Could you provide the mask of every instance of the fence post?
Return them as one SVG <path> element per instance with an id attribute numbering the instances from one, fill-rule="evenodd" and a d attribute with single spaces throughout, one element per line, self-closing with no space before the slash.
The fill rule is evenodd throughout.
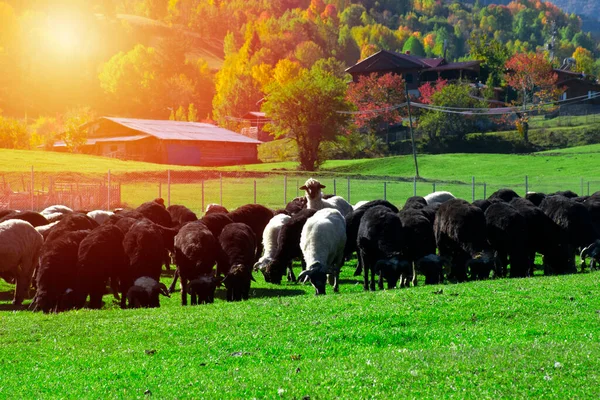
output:
<path id="1" fill-rule="evenodd" d="M 287 204 L 287 175 L 284 175 L 284 197 L 283 195 L 284 203 L 283 201 L 284 208 Z"/>
<path id="2" fill-rule="evenodd" d="M 528 177 L 526 174 L 525 179 L 525 196 L 529 191 L 529 186 Z"/>
<path id="3" fill-rule="evenodd" d="M 436 185 L 435 181 L 432 185 L 432 193 L 435 192 L 436 192 Z"/>
<path id="4" fill-rule="evenodd" d="M 588 181 L 587 184 L 587 194 L 589 197 L 590 193 L 590 181 Z"/>
<path id="5" fill-rule="evenodd" d="M 162 182 L 159 182 L 158 191 L 158 198 L 162 198 Z"/>
<path id="6" fill-rule="evenodd" d="M 34 168 L 35 167 L 31 166 L 31 209 L 32 211 L 35 209 L 34 206 L 35 193 L 34 186 Z"/>
<path id="7" fill-rule="evenodd" d="M 581 188 L 580 193 L 581 193 L 580 196 L 582 196 L 584 192 L 584 178 L 581 178 L 580 185 L 580 190 Z"/>
<path id="8" fill-rule="evenodd" d="M 387 183 L 385 180 L 383 183 L 383 199 L 386 200 L 387 200 Z"/>
<path id="9" fill-rule="evenodd" d="M 202 180 L 201 183 L 201 212 L 204 212 L 205 210 L 205 199 L 204 184 L 204 180 Z"/>
<path id="10" fill-rule="evenodd" d="M 487 189 L 487 185 L 484 181 L 483 188 L 483 199 L 487 199 L 487 193 L 486 195 Z"/>
<path id="11" fill-rule="evenodd" d="M 350 177 L 347 177 L 347 200 L 350 204 L 350 191 L 351 193 L 350 184 Z"/>
<path id="12" fill-rule="evenodd" d="M 256 180 L 254 180 L 254 204 L 258 203 L 257 202 L 257 191 Z"/>
<path id="13" fill-rule="evenodd" d="M 413 178 L 413 196 L 416 196 L 417 194 L 417 178 L 415 175 Z"/>
<path id="14" fill-rule="evenodd" d="M 171 204 L 171 173 L 170 168 L 167 172 L 167 206 L 168 208 Z"/>
<path id="15" fill-rule="evenodd" d="M 475 178 L 476 177 L 472 176 L 472 202 L 476 201 L 475 200 Z"/>
<path id="16" fill-rule="evenodd" d="M 109 168 L 107 178 L 108 185 L 107 186 L 107 210 L 110 211 L 111 207 L 111 173 Z"/>
<path id="17" fill-rule="evenodd" d="M 333 194 L 336 195 L 337 195 L 336 180 L 334 177 L 333 182 Z"/>
<path id="18" fill-rule="evenodd" d="M 222 207 L 223 203 L 223 184 L 222 173 L 220 173 L 220 204 Z"/>

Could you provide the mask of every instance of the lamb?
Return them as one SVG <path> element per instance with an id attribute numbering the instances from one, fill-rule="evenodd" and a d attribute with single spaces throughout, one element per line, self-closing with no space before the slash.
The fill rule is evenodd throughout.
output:
<path id="1" fill-rule="evenodd" d="M 249 204 L 241 206 L 227 215 L 235 222 L 238 223 L 243 223 L 247 225 L 252 229 L 256 239 L 256 250 L 255 261 L 257 261 L 263 251 L 262 236 L 265 228 L 274 215 L 273 211 L 259 204 Z"/>
<path id="2" fill-rule="evenodd" d="M 234 223 L 226 226 L 219 237 L 219 242 L 223 251 L 227 256 L 224 260 L 217 265 L 217 274 L 223 273 L 225 276 L 222 282 L 226 286 L 227 292 L 227 301 L 248 300 L 251 283 L 254 279 L 252 275 L 252 267 L 255 260 L 256 242 L 256 238 L 253 231 L 248 225 L 241 223 Z"/>
<path id="3" fill-rule="evenodd" d="M 25 221 L 16 219 L 5 221 L 0 223 L 0 275 L 6 279 L 7 276 L 14 277 L 16 284 L 12 305 L 21 305 L 29 289 L 34 271 L 37 266 L 42 245 L 43 245 L 43 238 L 41 234 L 37 232 L 31 224 Z"/>
<path id="4" fill-rule="evenodd" d="M 425 196 L 424 198 L 427 204 L 428 205 L 441 204 L 456 198 L 453 194 L 447 191 L 436 191 Z"/>
<path id="5" fill-rule="evenodd" d="M 430 221 L 425 214 L 424 209 L 415 209 L 408 208 L 400 211 L 398 215 L 402 225 L 402 238 L 401 249 L 402 259 L 414 265 L 413 266 L 412 272 L 421 259 L 429 255 L 435 255 L 436 251 L 436 245 L 433 227 L 433 221 Z M 440 283 L 439 278 L 443 270 L 431 270 L 426 268 L 421 271 L 426 276 L 426 282 L 431 282 Z M 416 285 L 416 275 L 403 276 Z M 428 267 L 432 264 L 427 264 Z"/>
<path id="6" fill-rule="evenodd" d="M 417 260 L 416 265 L 416 269 L 422 273 L 425 277 L 425 285 L 434 284 L 438 284 L 443 283 L 444 279 L 444 266 L 450 264 L 450 262 L 447 258 L 441 257 L 435 254 L 429 254 Z"/>
<path id="7" fill-rule="evenodd" d="M 192 304 L 209 304 L 214 302 L 214 298 L 216 287 L 221 285 L 222 281 L 220 278 L 212 275 L 202 275 L 197 278 L 190 280 L 187 287 L 192 300 Z"/>
<path id="8" fill-rule="evenodd" d="M 215 276 L 213 268 L 217 260 L 223 260 L 222 251 L 219 243 L 205 224 L 200 221 L 194 221 L 183 226 L 175 237 L 175 260 L 177 267 L 177 272 L 181 279 L 181 285 L 182 305 L 187 306 L 188 282 L 203 277 L 210 283 L 206 288 L 213 289 L 212 293 L 201 296 L 201 298 L 214 298 L 214 290 L 217 279 Z M 192 305 L 197 304 L 196 292 L 191 293 L 191 301 Z M 174 288 L 174 282 L 170 289 L 171 293 Z"/>
<path id="9" fill-rule="evenodd" d="M 0 223 L 6 221 L 10 220 L 15 219 L 26 221 L 30 223 L 34 227 L 41 226 L 49 224 L 49 222 L 44 216 L 39 213 L 32 211 L 16 211 L 6 215 L 0 219 Z"/>
<path id="10" fill-rule="evenodd" d="M 396 213 L 399 211 L 397 207 L 385 200 L 375 200 L 367 203 L 345 216 L 347 240 L 344 252 L 345 258 L 348 259 L 353 253 L 357 251 L 357 239 L 360 222 L 365 212 L 370 208 L 380 205 L 386 206 L 391 210 Z M 359 276 L 362 272 L 362 263 L 359 256 L 356 270 L 355 271 L 354 276 Z"/>
<path id="11" fill-rule="evenodd" d="M 495 261 L 486 238 L 487 229 L 485 216 L 482 210 L 461 199 L 453 199 L 442 204 L 437 211 L 434 226 L 434 232 L 440 256 L 449 259 L 452 263 L 449 278 L 460 282 L 467 281 L 467 270 L 471 268 L 471 277 L 479 279 L 490 275 Z"/>
<path id="12" fill-rule="evenodd" d="M 254 266 L 254 270 L 263 270 L 273 259 L 278 247 L 278 238 L 281 230 L 285 223 L 289 221 L 291 217 L 285 214 L 280 214 L 273 217 L 266 226 L 263 232 L 263 237 L 262 239 L 264 247 L 264 254 L 260 257 L 258 261 Z"/>
<path id="13" fill-rule="evenodd" d="M 503 188 L 491 194 L 487 199 L 493 202 L 495 201 L 493 200 L 500 200 L 507 203 L 511 201 L 514 198 L 518 198 L 520 197 L 514 190 L 506 188 Z"/>
<path id="14" fill-rule="evenodd" d="M 327 188 L 318 181 L 317 179 L 310 178 L 298 189 L 306 191 L 307 208 L 318 210 L 325 208 L 333 208 L 338 210 L 344 216 L 353 211 L 353 207 L 346 200 L 339 196 L 334 196 L 324 200 L 321 189 Z"/>
<path id="15" fill-rule="evenodd" d="M 229 212 L 226 208 L 222 206 L 217 204 L 211 203 L 212 204 L 208 204 L 206 208 L 205 215 L 207 215 L 215 213 L 223 213 L 227 214 Z"/>
<path id="16" fill-rule="evenodd" d="M 313 209 L 304 209 L 291 217 L 281 228 L 276 241 L 277 247 L 271 260 L 266 263 L 261 269 L 266 282 L 276 284 L 280 284 L 287 267 L 288 269 L 288 281 L 296 281 L 291 265 L 294 258 L 302 258 L 302 253 L 300 245 L 301 232 L 307 220 L 314 215 L 317 211 Z M 305 268 L 304 259 L 302 259 L 303 267 L 303 271 Z"/>
<path id="17" fill-rule="evenodd" d="M 498 202 L 488 207 L 485 214 L 487 229 L 487 237 L 489 242 L 496 252 L 496 259 L 497 265 L 496 270 L 499 276 L 506 277 L 507 256 L 510 260 L 510 278 L 530 276 L 530 264 L 528 256 L 529 239 L 526 218 L 517 211 L 514 207 L 507 203 L 503 202 Z"/>
<path id="18" fill-rule="evenodd" d="M 121 304 L 123 309 L 125 305 L 126 294 L 129 287 L 128 283 L 129 261 L 123 247 L 124 236 L 121 230 L 115 226 L 110 224 L 100 226 L 90 232 L 80 243 L 78 253 L 77 273 L 73 292 L 73 304 L 77 309 L 82 307 L 88 294 L 90 298 L 89 307 L 93 309 L 101 308 L 103 296 L 106 288 L 106 284 L 110 280 L 115 298 L 118 290 L 122 293 Z M 120 290 L 117 285 L 119 281 L 121 285 Z"/>
<path id="19" fill-rule="evenodd" d="M 170 297 L 166 287 L 163 283 L 157 281 L 147 276 L 143 276 L 135 280 L 134 284 L 129 289 L 126 296 L 129 308 L 156 308 L 160 307 L 159 295 Z"/>
<path id="20" fill-rule="evenodd" d="M 318 211 L 307 220 L 302 230 L 300 244 L 307 269 L 301 272 L 297 279 L 301 281 L 308 279 L 315 288 L 317 294 L 325 294 L 325 284 L 326 277 L 328 273 L 335 292 L 339 292 L 339 274 L 344 258 L 344 249 L 346 241 L 346 232 L 345 219 L 338 210 L 331 208 L 325 208 Z"/>
<path id="21" fill-rule="evenodd" d="M 88 212 L 86 215 L 97 222 L 97 223 L 101 225 L 102 224 L 111 217 L 114 213 L 110 211 L 100 210 L 95 210 Z"/>
<path id="22" fill-rule="evenodd" d="M 62 311 L 66 306 L 65 301 L 63 297 L 69 288 L 75 287 L 75 283 L 77 272 L 78 253 L 80 242 L 92 231 L 88 230 L 79 230 L 81 231 L 68 232 L 52 241 L 44 243 L 42 247 L 39 266 L 35 278 L 37 290 L 35 297 L 30 308 L 35 311 L 41 310 L 45 313 Z"/>
<path id="23" fill-rule="evenodd" d="M 181 226 L 188 222 L 192 222 L 198 220 L 196 214 L 186 207 L 182 205 L 172 205 L 166 208 L 171 217 L 172 222 L 172 226 Z"/>
<path id="24" fill-rule="evenodd" d="M 402 277 L 401 286 L 403 287 L 407 275 L 414 276 L 407 260 L 403 260 L 401 256 L 403 237 L 402 223 L 397 213 L 384 206 L 376 206 L 368 209 L 364 214 L 361 220 L 357 238 L 357 244 L 359 252 L 359 257 L 364 270 L 364 291 L 375 291 L 375 275 L 379 274 L 379 289 L 383 290 L 383 279 L 387 281 L 389 289 L 396 287 L 398 280 Z M 372 275 L 369 281 L 369 271 Z"/>

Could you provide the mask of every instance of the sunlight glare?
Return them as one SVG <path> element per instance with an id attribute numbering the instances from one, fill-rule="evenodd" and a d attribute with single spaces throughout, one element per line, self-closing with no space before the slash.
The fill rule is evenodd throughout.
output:
<path id="1" fill-rule="evenodd" d="M 48 17 L 47 32 L 47 41 L 50 49 L 59 53 L 72 53 L 78 50 L 82 43 L 83 28 L 80 23 L 75 17 L 66 15 L 54 15 Z"/>

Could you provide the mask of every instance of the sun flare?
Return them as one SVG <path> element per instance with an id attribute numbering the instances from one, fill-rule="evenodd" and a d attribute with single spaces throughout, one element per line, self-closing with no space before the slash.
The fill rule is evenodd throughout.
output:
<path id="1" fill-rule="evenodd" d="M 49 16 L 46 33 L 47 44 L 51 50 L 61 53 L 71 53 L 79 50 L 82 44 L 83 28 L 78 20 L 70 16 Z"/>

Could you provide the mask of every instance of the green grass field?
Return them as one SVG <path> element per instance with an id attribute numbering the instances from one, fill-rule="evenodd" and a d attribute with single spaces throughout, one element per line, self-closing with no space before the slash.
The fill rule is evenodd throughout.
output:
<path id="1" fill-rule="evenodd" d="M 598 395 L 597 383 L 600 378 L 599 273 L 591 273 L 568 276 L 507 279 L 409 288 L 364 293 L 359 279 L 351 276 L 355 263 L 349 262 L 343 270 L 340 293 L 316 297 L 311 286 L 286 283 L 280 286 L 266 284 L 258 273 L 248 302 L 225 303 L 221 289 L 213 305 L 180 307 L 179 293 L 161 300 L 160 310 L 119 310 L 111 296 L 105 296 L 105 310 L 83 310 L 54 315 L 10 310 L 11 285 L 0 284 L 0 376 L 0 398 L 144 398 L 248 398 L 319 399 L 342 398 L 594 398 Z"/>

